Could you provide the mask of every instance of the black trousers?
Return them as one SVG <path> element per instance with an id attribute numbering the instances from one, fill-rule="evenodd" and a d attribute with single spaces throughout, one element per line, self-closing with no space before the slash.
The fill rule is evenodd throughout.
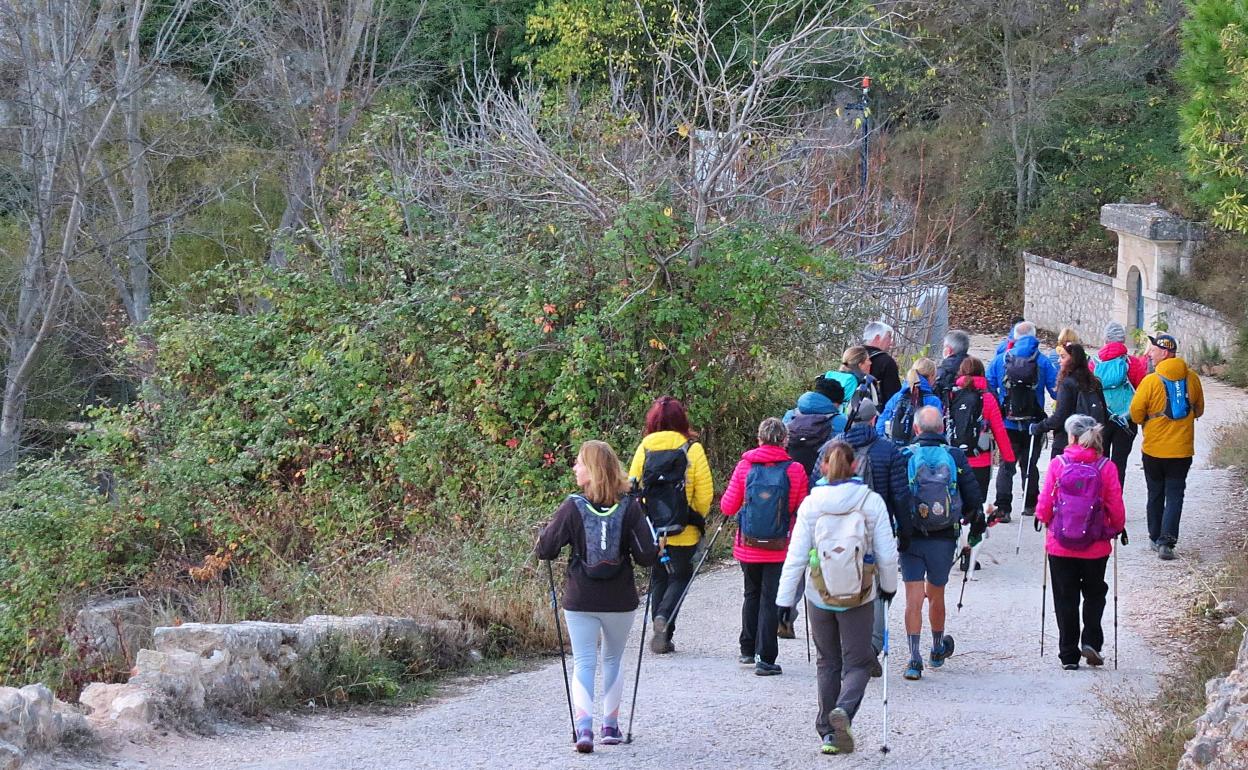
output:
<path id="1" fill-rule="evenodd" d="M 1147 489 L 1147 519 L 1149 536 L 1152 541 L 1173 546 L 1177 541 L 1185 494 L 1186 482 L 1192 463 L 1192 458 L 1159 458 L 1143 454 L 1143 466 Z"/>
<path id="2" fill-rule="evenodd" d="M 678 600 L 691 580 L 693 571 L 693 556 L 697 549 L 697 545 L 685 546 L 674 546 L 668 545 L 665 550 L 670 558 L 671 573 L 661 562 L 652 568 L 651 578 L 652 596 L 652 618 L 663 617 L 668 620 L 667 635 L 670 640 L 674 631 Z"/>
<path id="3" fill-rule="evenodd" d="M 1002 463 L 998 469 L 996 487 L 996 508 L 1002 512 L 1012 512 L 1013 485 L 1017 467 L 1025 468 L 1027 474 L 1025 509 L 1034 510 L 1039 494 L 1040 477 L 1037 466 L 1039 458 L 1040 437 L 1032 437 L 1027 430 L 1006 429 L 1016 460 L 1015 464 Z"/>
<path id="4" fill-rule="evenodd" d="M 1105 453 L 1117 467 L 1120 485 L 1124 483 L 1127 465 L 1134 443 L 1138 429 L 1136 426 L 1124 427 L 1111 420 L 1104 428 L 1103 441 Z"/>
<path id="5" fill-rule="evenodd" d="M 742 614 L 742 630 L 739 638 L 741 655 L 755 655 L 764 662 L 774 664 L 778 654 L 777 628 L 779 620 L 776 599 L 783 563 L 741 563 L 744 583 Z"/>
<path id="6" fill-rule="evenodd" d="M 1100 652 L 1104 641 L 1101 621 L 1108 591 L 1105 575 L 1108 556 L 1095 559 L 1074 558 L 1048 555 L 1052 587 L 1053 605 L 1059 631 L 1059 657 L 1062 663 L 1076 663 L 1081 659 L 1080 648 L 1085 644 Z M 1082 614 L 1079 608 L 1082 597 Z"/>
<path id="7" fill-rule="evenodd" d="M 992 466 L 990 464 L 983 467 L 972 467 L 972 473 L 978 484 L 984 500 L 988 500 L 989 490 L 989 484 L 992 472 Z"/>

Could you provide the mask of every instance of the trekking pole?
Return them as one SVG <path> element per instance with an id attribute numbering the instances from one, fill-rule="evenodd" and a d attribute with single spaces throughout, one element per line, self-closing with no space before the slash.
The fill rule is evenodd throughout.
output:
<path id="1" fill-rule="evenodd" d="M 888 744 L 888 680 L 889 630 L 888 619 L 891 600 L 885 602 L 885 620 L 882 643 L 883 673 L 883 731 L 882 744 L 880 749 L 881 753 L 887 754 L 890 750 Z"/>
<path id="2" fill-rule="evenodd" d="M 652 597 L 653 586 L 652 579 L 647 590 L 640 640 L 635 673 L 634 690 L 631 702 L 628 726 L 625 744 L 631 744 L 633 736 L 632 731 L 641 668 L 643 651 L 646 643 L 646 632 Z"/>
<path id="3" fill-rule="evenodd" d="M 715 543 L 726 522 L 728 517 L 721 515 L 721 521 L 710 540 L 706 546 L 698 562 L 693 571 L 687 584 L 674 607 L 669 618 L 667 619 L 669 624 L 674 621 L 679 612 L 688 593 L 697 575 Z"/>
<path id="4" fill-rule="evenodd" d="M 1043 556 L 1042 600 L 1041 617 L 1040 652 L 1040 657 L 1044 656 L 1045 630 L 1045 613 L 1047 601 L 1047 577 L 1048 567 L 1047 552 Z"/>
<path id="5" fill-rule="evenodd" d="M 1118 670 L 1118 543 L 1113 543 L 1114 596 L 1113 599 L 1114 623 L 1114 669 Z"/>
<path id="6" fill-rule="evenodd" d="M 558 607 L 557 596 L 553 571 L 552 561 L 548 560 L 547 563 L 550 588 L 551 605 L 559 641 L 562 668 L 573 740 L 575 742 L 577 738 L 576 731 L 575 718 L 573 710 L 562 630 L 558 614 Z"/>
<path id="7" fill-rule="evenodd" d="M 1024 474 L 1023 483 L 1023 509 L 1025 512 L 1027 505 L 1028 491 L 1030 479 L 1031 461 L 1035 453 L 1035 436 L 1029 436 L 1028 443 L 1028 454 L 1022 470 Z M 1023 530 L 1023 516 L 1020 512 L 1018 527 L 1016 546 L 1016 555 L 1021 552 L 1021 541 Z"/>
<path id="8" fill-rule="evenodd" d="M 803 601 L 807 619 L 804 623 L 805 631 L 807 658 L 809 664 L 811 661 L 811 646 L 810 627 L 809 620 L 810 616 L 809 601 L 803 595 Z M 1116 586 L 1115 588 L 1115 608 L 1116 606 Z"/>

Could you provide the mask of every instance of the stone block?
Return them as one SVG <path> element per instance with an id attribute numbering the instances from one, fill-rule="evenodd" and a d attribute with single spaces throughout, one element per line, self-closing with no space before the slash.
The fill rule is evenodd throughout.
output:
<path id="1" fill-rule="evenodd" d="M 23 764 L 25 757 L 24 752 L 18 747 L 8 742 L 0 740 L 0 770 L 18 770 Z"/>
<path id="2" fill-rule="evenodd" d="M 1152 241 L 1163 241 L 1176 242 L 1205 240 L 1208 229 L 1204 223 L 1193 223 L 1179 217 L 1154 204 L 1121 204 L 1106 204 L 1101 207 L 1100 220 L 1101 225 L 1113 231 Z"/>
<path id="3" fill-rule="evenodd" d="M 77 613 L 75 624 L 70 636 L 75 643 L 86 647 L 89 656 L 101 662 L 114 662 L 123 668 L 129 668 L 133 663 L 140 648 L 151 645 L 152 633 L 152 614 L 150 604 L 142 597 L 128 597 L 89 604 Z"/>
<path id="4" fill-rule="evenodd" d="M 147 686 L 139 684 L 115 684 L 93 683 L 84 688 L 79 701 L 88 709 L 90 720 L 97 725 L 132 732 L 146 731 L 159 720 L 164 700 L 161 694 Z"/>

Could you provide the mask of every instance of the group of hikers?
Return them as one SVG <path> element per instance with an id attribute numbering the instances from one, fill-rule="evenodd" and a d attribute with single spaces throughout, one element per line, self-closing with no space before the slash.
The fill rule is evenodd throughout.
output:
<path id="1" fill-rule="evenodd" d="M 1116 540 L 1127 544 L 1122 486 L 1136 434 L 1142 430 L 1149 543 L 1163 561 L 1175 559 L 1186 480 L 1194 452 L 1194 422 L 1205 408 L 1200 379 L 1177 354 L 1179 342 L 1169 334 L 1151 335 L 1145 356 L 1131 355 L 1123 325 L 1109 323 L 1101 347 L 1091 355 L 1071 329 L 1063 329 L 1051 354 L 1042 354 L 1035 324 L 1019 318 L 988 364 L 971 354 L 969 333 L 951 330 L 944 338 L 941 362 L 920 356 L 903 377 L 893 356 L 894 330 L 882 322 L 869 324 L 835 369 L 821 374 L 783 417 L 766 417 L 757 428 L 757 446 L 742 454 L 719 501 L 724 520 L 736 519 L 733 553 L 744 575 L 739 661 L 759 676 L 781 675 L 778 638 L 791 637 L 800 610 L 815 646 L 818 702 L 815 725 L 825 755 L 854 751 L 852 724 L 871 677 L 887 676 L 887 610 L 903 583 L 908 660 L 903 678 L 920 681 L 926 666 L 941 668 L 955 651 L 954 637 L 947 633 L 945 592 L 955 561 L 966 574 L 980 567 L 976 557 L 987 527 L 1013 521 L 1014 477 L 1020 477 L 1024 516 L 1045 534 L 1046 584 L 1051 574 L 1060 664 L 1067 670 L 1104 665 L 1102 620 L 1108 589 L 1104 574 Z M 592 753 L 595 674 L 601 654 L 603 710 L 599 742 L 608 746 L 627 740 L 619 725 L 624 647 L 640 602 L 632 565 L 651 568 L 642 639 L 653 654 L 672 654 L 679 612 L 697 569 L 695 560 L 715 495 L 710 465 L 681 401 L 666 395 L 653 402 L 627 473 L 608 443 L 588 440 L 579 450 L 573 470 L 580 492 L 569 496 L 537 538 L 536 555 L 549 563 L 570 546 L 563 604 L 574 659 L 568 698 L 575 748 Z M 1052 433 L 1052 458 L 1042 481 L 1037 465 L 1044 435 Z M 931 642 L 925 664 L 922 635 L 925 604 Z M 998 459 L 994 499 L 988 499 L 995 455 Z"/>

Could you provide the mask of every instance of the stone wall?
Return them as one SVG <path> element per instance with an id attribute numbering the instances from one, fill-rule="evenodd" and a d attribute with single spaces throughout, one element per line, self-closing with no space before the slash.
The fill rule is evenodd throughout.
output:
<path id="1" fill-rule="evenodd" d="M 1234 324 L 1217 312 L 1205 306 L 1183 300 L 1169 295 L 1158 293 L 1156 303 L 1157 312 L 1165 314 L 1168 330 L 1180 343 L 1180 353 L 1190 361 L 1197 357 L 1202 343 L 1216 348 L 1228 359 L 1233 354 L 1238 333 Z"/>
<path id="2" fill-rule="evenodd" d="M 1206 685 L 1207 707 L 1206 713 L 1196 720 L 1196 735 L 1187 744 L 1185 752 L 1178 765 L 1178 770 L 1243 770 L 1248 764 L 1248 636 L 1245 637 L 1240 647 L 1236 667 L 1227 676 L 1209 680 Z"/>
<path id="3" fill-rule="evenodd" d="M 1110 277 L 1024 252 L 1025 272 L 1025 297 L 1024 316 L 1042 329 L 1056 332 L 1067 325 L 1075 330 L 1082 339 L 1100 343 L 1106 324 L 1112 320 L 1113 283 Z"/>

